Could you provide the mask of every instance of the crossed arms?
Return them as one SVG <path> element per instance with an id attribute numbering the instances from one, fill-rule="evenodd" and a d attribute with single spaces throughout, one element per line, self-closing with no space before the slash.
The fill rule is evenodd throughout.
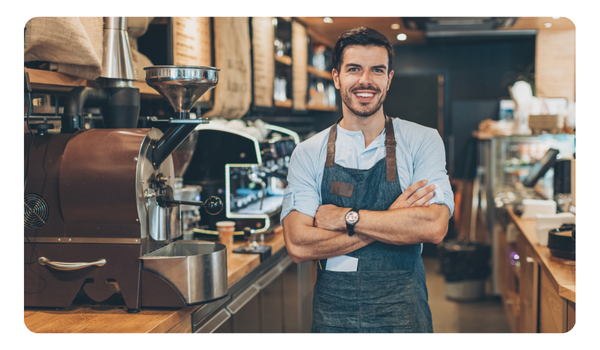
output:
<path id="1" fill-rule="evenodd" d="M 447 231 L 450 212 L 446 205 L 436 204 L 429 205 L 429 201 L 433 196 L 434 185 L 425 186 L 427 182 L 423 180 L 408 187 L 386 211 L 376 211 L 360 210 L 360 219 L 355 228 L 356 234 L 350 237 L 346 233 L 345 214 L 352 208 L 342 208 L 332 205 L 323 205 L 319 207 L 314 217 L 295 211 L 290 212 L 283 221 L 285 243 L 290 256 L 295 263 L 311 260 L 322 259 L 347 254 L 377 241 L 397 245 L 416 244 L 425 242 L 437 244 L 442 241 Z"/>

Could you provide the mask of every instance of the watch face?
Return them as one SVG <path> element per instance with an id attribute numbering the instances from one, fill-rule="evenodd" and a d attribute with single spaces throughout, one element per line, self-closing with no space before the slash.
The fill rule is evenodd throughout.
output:
<path id="1" fill-rule="evenodd" d="M 359 217 L 357 212 L 355 211 L 351 211 L 346 214 L 346 222 L 350 224 L 354 224 L 358 221 Z"/>

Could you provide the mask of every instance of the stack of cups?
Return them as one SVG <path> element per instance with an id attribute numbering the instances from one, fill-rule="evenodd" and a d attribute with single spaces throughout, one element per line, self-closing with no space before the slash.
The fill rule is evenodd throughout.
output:
<path id="1" fill-rule="evenodd" d="M 234 233 L 235 227 L 235 222 L 231 221 L 221 221 L 216 223 L 217 229 L 219 233 L 219 242 L 227 246 L 229 251 L 233 244 Z"/>

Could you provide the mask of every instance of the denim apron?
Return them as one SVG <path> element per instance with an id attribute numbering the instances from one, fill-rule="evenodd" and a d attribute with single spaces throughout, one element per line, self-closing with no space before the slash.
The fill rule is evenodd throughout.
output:
<path id="1" fill-rule="evenodd" d="M 311 332 L 335 333 L 356 332 L 364 333 L 385 332 L 433 332 L 420 244 L 404 245 L 391 245 L 377 241 L 347 255 L 358 259 L 357 271 L 348 272 L 326 271 L 326 260 L 321 260 L 318 268 L 313 301 L 313 321 Z M 340 207 L 362 209 L 374 211 L 385 211 L 403 193 L 397 178 L 394 131 L 391 119 L 386 116 L 386 156 L 368 170 L 350 169 L 335 164 L 335 145 L 337 125 L 342 118 L 331 128 L 327 149 L 327 157 L 321 188 L 322 204 L 332 204 Z"/>

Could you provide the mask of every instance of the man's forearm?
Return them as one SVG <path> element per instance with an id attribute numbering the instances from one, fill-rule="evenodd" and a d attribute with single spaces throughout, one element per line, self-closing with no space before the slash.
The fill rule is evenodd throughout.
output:
<path id="1" fill-rule="evenodd" d="M 374 239 L 361 234 L 356 234 L 351 237 L 344 231 L 331 231 L 311 226 L 308 226 L 308 222 L 302 213 L 292 212 L 283 221 L 285 243 L 292 260 L 297 263 L 304 261 L 322 259 L 343 255 L 357 250 L 374 242 Z"/>
<path id="2" fill-rule="evenodd" d="M 425 207 L 414 207 L 379 211 L 359 210 L 360 219 L 355 228 L 355 232 L 365 235 L 375 240 L 395 245 L 414 244 L 427 242 L 436 244 L 442 241 L 447 231 L 449 216 L 449 210 L 445 205 L 435 204 Z M 315 221 L 317 227 L 333 231 L 345 229 L 345 214 L 351 209 L 338 207 L 333 205 L 325 205 L 318 208 Z"/>
<path id="3" fill-rule="evenodd" d="M 360 211 L 360 220 L 355 227 L 355 231 L 380 242 L 398 245 L 415 244 L 427 242 L 436 244 L 442 241 L 447 231 L 449 216 L 449 210 L 445 205 L 435 204 L 428 207 L 407 208 L 384 211 L 370 211 L 364 210 Z"/>

